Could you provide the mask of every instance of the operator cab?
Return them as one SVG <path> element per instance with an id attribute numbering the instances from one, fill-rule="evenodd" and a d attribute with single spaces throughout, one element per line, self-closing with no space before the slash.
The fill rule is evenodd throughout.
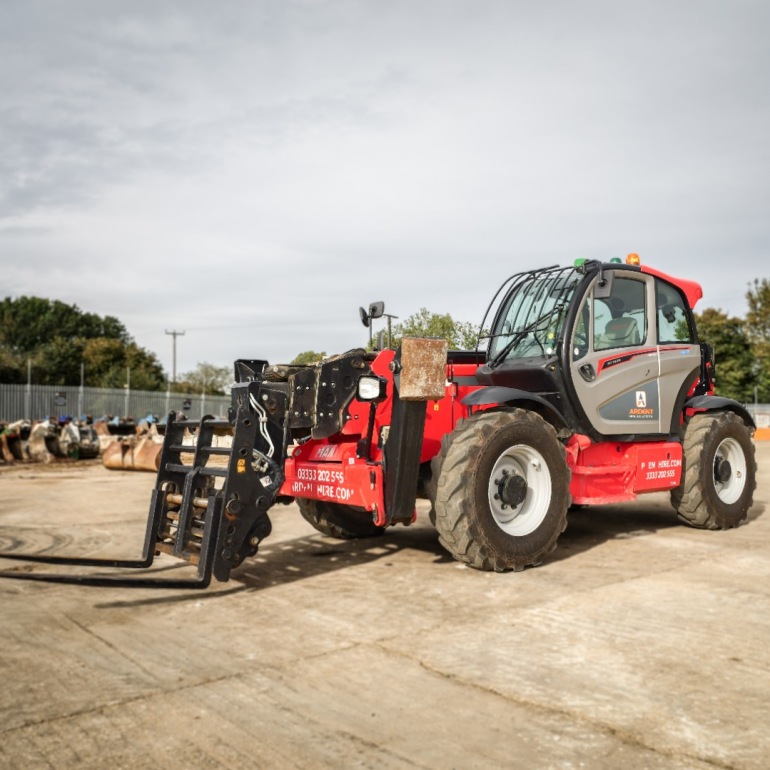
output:
<path id="1" fill-rule="evenodd" d="M 626 263 L 578 260 L 572 268 L 550 268 L 518 274 L 504 283 L 489 309 L 502 294 L 492 325 L 486 363 L 477 373 L 479 383 L 495 386 L 498 399 L 506 389 L 509 397 L 497 403 L 522 403 L 530 397 L 529 408 L 550 407 L 569 431 L 587 434 L 595 438 L 656 438 L 678 433 L 683 403 L 701 379 L 701 354 L 691 310 L 701 295 L 700 286 L 639 265 L 637 255 L 630 255 Z"/>

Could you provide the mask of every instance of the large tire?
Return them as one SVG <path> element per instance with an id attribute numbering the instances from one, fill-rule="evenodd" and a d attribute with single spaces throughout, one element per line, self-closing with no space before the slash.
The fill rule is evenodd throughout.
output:
<path id="1" fill-rule="evenodd" d="M 726 529 L 736 527 L 745 519 L 752 504 L 756 481 L 755 449 L 749 429 L 739 416 L 731 412 L 696 414 L 688 423 L 684 437 L 682 479 L 680 486 L 671 491 L 671 501 L 681 521 L 693 527 L 707 529 Z"/>
<path id="2" fill-rule="evenodd" d="M 383 534 L 386 528 L 375 525 L 372 521 L 371 514 L 360 508 L 355 508 L 341 504 L 313 499 L 297 498 L 296 500 L 303 518 L 322 534 L 339 539 L 349 539 L 378 536 Z"/>
<path id="3" fill-rule="evenodd" d="M 538 565 L 555 546 L 558 538 L 566 527 L 570 476 L 565 451 L 552 426 L 535 413 L 520 409 L 508 409 L 480 412 L 458 423 L 454 431 L 443 438 L 440 453 L 432 460 L 432 478 L 429 486 L 433 507 L 431 518 L 438 531 L 441 544 L 458 560 L 474 568 L 500 572 Z"/>

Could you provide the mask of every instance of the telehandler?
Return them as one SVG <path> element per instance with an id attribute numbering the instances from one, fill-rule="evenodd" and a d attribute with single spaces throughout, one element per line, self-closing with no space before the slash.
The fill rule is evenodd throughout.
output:
<path id="1" fill-rule="evenodd" d="M 648 492 L 668 491 L 678 517 L 690 526 L 715 530 L 736 527 L 746 518 L 757 482 L 752 417 L 740 403 L 714 395 L 714 367 L 710 346 L 699 342 L 692 310 L 702 295 L 701 286 L 640 264 L 635 254 L 624 261 L 577 260 L 574 265 L 519 272 L 504 282 L 488 307 L 481 328 L 490 328 L 475 352 L 449 351 L 442 340 L 406 337 L 397 351 L 353 350 L 309 366 L 272 366 L 265 360 L 237 360 L 229 419 L 206 417 L 194 422 L 172 412 L 169 416 L 140 560 L 73 558 L 44 554 L 2 553 L 1 558 L 95 567 L 150 567 L 156 554 L 167 554 L 197 565 L 197 577 L 180 581 L 143 576 L 7 571 L 2 577 L 77 584 L 206 588 L 212 576 L 224 582 L 271 532 L 270 509 L 295 499 L 303 517 L 322 533 L 337 539 L 380 536 L 392 525 L 413 523 L 417 495 L 429 498 L 438 539 L 455 559 L 480 570 L 509 571 L 540 564 L 566 527 L 570 506 L 618 503 Z"/>

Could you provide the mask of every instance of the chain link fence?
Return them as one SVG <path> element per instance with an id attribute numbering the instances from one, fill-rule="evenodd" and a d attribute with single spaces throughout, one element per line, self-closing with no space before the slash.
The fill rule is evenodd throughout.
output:
<path id="1" fill-rule="evenodd" d="M 64 387 L 36 385 L 0 384 L 0 421 L 10 422 L 22 419 L 38 420 L 50 416 L 54 417 L 69 416 L 77 418 L 88 415 L 96 419 L 106 416 L 131 417 L 137 421 L 151 414 L 163 419 L 171 410 L 184 413 L 191 419 L 198 419 L 207 414 L 225 416 L 230 405 L 230 396 L 220 396 L 167 392 L 79 387 Z"/>
<path id="2" fill-rule="evenodd" d="M 137 421 L 150 414 L 163 418 L 172 410 L 185 413 L 190 419 L 199 419 L 206 414 L 225 416 L 230 405 L 230 396 L 219 396 L 168 392 L 94 388 L 73 386 L 67 387 L 36 385 L 0 384 L 0 421 L 10 422 L 21 419 L 42 419 L 49 416 L 58 417 L 64 416 L 81 417 L 88 415 L 96 419 L 106 416 L 132 417 Z M 770 404 L 752 404 L 745 404 L 759 428 L 770 428 Z"/>

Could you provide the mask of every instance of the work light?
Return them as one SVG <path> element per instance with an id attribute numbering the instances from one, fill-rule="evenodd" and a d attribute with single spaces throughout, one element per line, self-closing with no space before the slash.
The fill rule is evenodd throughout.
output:
<path id="1" fill-rule="evenodd" d="M 363 376 L 359 378 L 357 385 L 357 397 L 359 401 L 374 402 L 378 402 L 384 400 L 386 396 L 387 380 L 384 378 L 375 376 Z"/>

